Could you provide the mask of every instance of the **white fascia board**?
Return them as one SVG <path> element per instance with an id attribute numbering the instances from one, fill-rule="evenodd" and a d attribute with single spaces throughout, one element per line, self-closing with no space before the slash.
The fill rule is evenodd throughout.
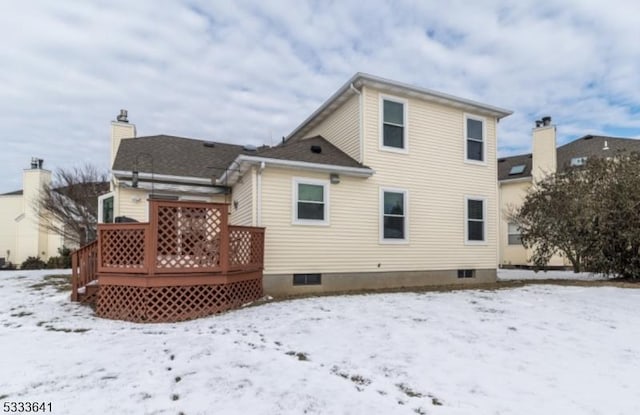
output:
<path id="1" fill-rule="evenodd" d="M 461 108 L 473 112 L 479 112 L 500 119 L 511 115 L 513 111 L 472 100 L 396 81 L 379 77 L 365 73 L 358 72 L 344 84 L 316 110 L 290 133 L 284 140 L 288 140 L 299 135 L 307 130 L 307 127 L 314 122 L 317 117 L 324 117 L 338 107 L 337 102 L 346 100 L 350 95 L 355 93 L 352 89 L 357 89 L 363 86 L 369 86 L 373 88 L 390 90 L 396 93 L 405 94 L 429 101 Z"/>
<path id="2" fill-rule="evenodd" d="M 376 172 L 372 169 L 368 168 L 352 167 L 297 161 L 277 159 L 244 155 L 240 155 L 234 161 L 241 166 L 244 164 L 259 164 L 263 163 L 267 166 L 298 168 L 306 170 L 343 174 L 347 176 L 362 177 L 370 177 Z M 239 173 L 232 171 L 229 175 L 226 173 L 218 179 L 217 184 L 233 185 L 235 177 L 242 175 L 242 167 Z"/>
<path id="3" fill-rule="evenodd" d="M 505 184 L 523 182 L 528 182 L 532 181 L 532 176 L 525 176 L 527 177 L 522 177 L 510 179 L 505 179 L 499 180 L 499 183 L 500 185 Z"/>
<path id="4" fill-rule="evenodd" d="M 145 172 L 139 172 L 138 175 L 139 179 L 158 180 L 191 184 L 199 184 L 212 185 L 211 179 L 204 178 L 200 177 L 184 176 L 179 176 L 147 173 Z M 112 173 L 116 178 L 121 179 L 130 179 L 132 176 L 132 171 L 128 171 L 114 170 Z"/>

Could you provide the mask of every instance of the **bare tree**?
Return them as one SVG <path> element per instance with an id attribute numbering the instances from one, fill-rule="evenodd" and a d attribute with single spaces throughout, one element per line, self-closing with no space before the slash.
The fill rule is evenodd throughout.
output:
<path id="1" fill-rule="evenodd" d="M 68 241 L 83 245 L 95 239 L 97 226 L 98 196 L 109 190 L 108 176 L 106 172 L 101 172 L 94 165 L 86 164 L 84 166 L 67 169 L 56 169 L 51 187 L 45 186 L 34 206 L 38 216 L 43 219 L 40 224 L 49 231 L 61 235 Z"/>

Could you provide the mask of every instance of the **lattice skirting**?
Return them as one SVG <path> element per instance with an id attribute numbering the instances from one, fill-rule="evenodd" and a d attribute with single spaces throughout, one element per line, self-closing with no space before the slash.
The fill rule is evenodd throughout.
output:
<path id="1" fill-rule="evenodd" d="M 137 322 L 174 322 L 197 318 L 229 310 L 258 299 L 263 295 L 261 278 L 243 281 L 216 285 L 175 286 L 163 287 L 142 287 L 111 285 L 102 285 L 99 290 L 96 313 L 99 317 Z"/>

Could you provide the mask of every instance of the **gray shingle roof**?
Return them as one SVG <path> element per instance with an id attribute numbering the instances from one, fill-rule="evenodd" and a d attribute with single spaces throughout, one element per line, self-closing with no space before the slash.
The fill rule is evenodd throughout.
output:
<path id="1" fill-rule="evenodd" d="M 130 171 L 137 170 L 143 172 L 152 172 L 156 174 L 209 178 L 220 175 L 239 154 L 243 153 L 243 147 L 238 145 L 208 142 L 203 140 L 163 135 L 125 139 L 121 141 L 113 166 L 113 170 Z M 149 153 L 150 157 L 144 155 Z"/>
<path id="2" fill-rule="evenodd" d="M 531 154 L 523 154 L 520 155 L 503 158 L 498 159 L 498 176 L 499 180 L 506 180 L 527 177 L 531 176 L 532 162 L 532 158 Z M 525 167 L 522 173 L 516 174 L 510 174 L 512 168 L 520 165 L 524 165 Z"/>
<path id="3" fill-rule="evenodd" d="M 559 169 L 565 169 L 570 166 L 571 159 L 575 157 L 612 157 L 621 153 L 636 152 L 640 151 L 640 140 L 627 138 L 588 135 L 563 145 L 557 149 L 557 163 Z M 605 150 L 605 140 L 608 148 L 609 149 Z"/>
<path id="4" fill-rule="evenodd" d="M 586 135 L 569 143 L 563 145 L 557 148 L 557 162 L 558 170 L 561 171 L 569 167 L 571 163 L 571 159 L 579 157 L 611 157 L 621 153 L 630 152 L 640 152 L 640 139 L 603 136 Z M 529 154 L 518 155 L 498 159 L 498 176 L 499 180 L 507 180 L 531 176 L 532 160 L 530 152 Z M 510 175 L 509 173 L 512 167 L 520 164 L 524 164 L 526 169 L 520 174 Z M 608 147 L 605 151 L 605 141 Z"/>
<path id="5" fill-rule="evenodd" d="M 352 167 L 365 167 L 320 136 L 295 142 L 291 142 L 274 147 L 261 147 L 254 151 L 246 150 L 243 146 L 181 137 L 162 135 L 125 139 L 121 141 L 113 166 L 113 170 L 151 172 L 162 175 L 183 176 L 203 178 L 220 177 L 236 157 L 242 154 L 259 157 Z M 322 151 L 316 154 L 310 150 L 313 145 L 320 146 Z M 153 159 L 153 170 L 151 164 L 151 158 Z M 152 158 L 143 155 L 148 153 Z"/>
<path id="6" fill-rule="evenodd" d="M 1 196 L 14 196 L 23 195 L 23 190 L 21 189 L 22 190 L 18 190 L 1 194 L 0 195 Z"/>
<path id="7" fill-rule="evenodd" d="M 276 147 L 266 148 L 255 152 L 255 156 L 277 159 L 297 161 L 322 164 L 342 166 L 347 167 L 363 168 L 365 167 L 332 144 L 320 135 L 294 142 L 289 141 L 282 145 Z M 311 146 L 319 146 L 322 152 L 316 153 L 311 150 Z"/>

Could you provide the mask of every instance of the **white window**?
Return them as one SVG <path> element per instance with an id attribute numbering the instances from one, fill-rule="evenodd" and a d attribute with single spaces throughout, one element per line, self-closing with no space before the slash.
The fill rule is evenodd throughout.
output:
<path id="1" fill-rule="evenodd" d="M 577 166 L 581 166 L 585 164 L 587 160 L 587 157 L 575 157 L 571 159 L 571 164 L 569 164 L 573 167 Z"/>
<path id="2" fill-rule="evenodd" d="M 481 197 L 465 197 L 465 241 L 470 244 L 481 243 L 485 243 L 486 239 L 486 206 L 485 199 Z"/>
<path id="3" fill-rule="evenodd" d="M 511 245 L 520 245 L 522 244 L 521 239 L 521 235 L 520 230 L 516 224 L 514 223 L 508 223 L 508 244 Z"/>
<path id="4" fill-rule="evenodd" d="M 329 225 L 329 204 L 328 181 L 299 178 L 293 178 L 293 204 L 292 208 L 293 214 L 293 224 L 319 225 Z"/>
<path id="5" fill-rule="evenodd" d="M 380 192 L 380 209 L 381 215 L 380 222 L 380 238 L 382 242 L 389 243 L 403 243 L 408 240 L 407 229 L 408 208 L 407 199 L 407 191 L 402 189 L 382 188 Z"/>
<path id="6" fill-rule="evenodd" d="M 522 165 L 518 165 L 512 166 L 510 170 L 509 175 L 514 175 L 521 174 L 523 173 L 525 169 L 525 165 L 523 163 Z"/>
<path id="7" fill-rule="evenodd" d="M 98 223 L 114 223 L 114 192 L 109 192 L 98 197 Z"/>
<path id="8" fill-rule="evenodd" d="M 486 157 L 485 123 L 485 119 L 481 117 L 465 114 L 464 118 L 465 142 L 465 161 L 485 163 Z"/>
<path id="9" fill-rule="evenodd" d="M 407 101 L 399 98 L 381 96 L 380 104 L 381 132 L 380 144 L 382 149 L 393 151 L 406 153 L 408 148 L 407 143 Z"/>

